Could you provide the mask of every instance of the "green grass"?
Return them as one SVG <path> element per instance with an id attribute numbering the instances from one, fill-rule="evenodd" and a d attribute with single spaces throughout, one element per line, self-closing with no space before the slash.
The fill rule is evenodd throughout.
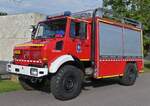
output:
<path id="1" fill-rule="evenodd" d="M 3 80 L 1 81 L 0 82 L 0 93 L 14 91 L 21 90 L 22 88 L 20 84 L 18 83 L 20 82 L 7 80 Z"/>
<path id="2" fill-rule="evenodd" d="M 144 72 L 150 72 L 150 61 L 145 61 L 144 66 Z"/>

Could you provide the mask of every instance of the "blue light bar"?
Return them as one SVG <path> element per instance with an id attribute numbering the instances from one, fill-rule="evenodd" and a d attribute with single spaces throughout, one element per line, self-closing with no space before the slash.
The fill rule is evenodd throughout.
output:
<path id="1" fill-rule="evenodd" d="M 47 16 L 47 19 L 52 18 L 63 16 L 71 16 L 72 13 L 70 11 L 66 11 L 62 13 L 58 13 L 53 15 Z"/>
<path id="2" fill-rule="evenodd" d="M 72 13 L 69 11 L 65 11 L 64 14 L 64 16 L 71 16 Z"/>

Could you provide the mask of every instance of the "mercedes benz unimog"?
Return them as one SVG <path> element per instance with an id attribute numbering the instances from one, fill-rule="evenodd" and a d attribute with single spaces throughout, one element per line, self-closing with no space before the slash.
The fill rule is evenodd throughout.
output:
<path id="1" fill-rule="evenodd" d="M 33 27 L 31 41 L 21 44 L 15 45 L 13 52 L 13 59 L 7 66 L 7 71 L 13 74 L 17 74 L 19 78 L 18 78 L 22 86 L 27 90 L 36 89 L 40 89 L 46 86 L 45 82 L 48 82 L 50 86 L 49 86 L 52 93 L 56 98 L 62 100 L 66 100 L 71 99 L 77 97 L 80 93 L 82 89 L 83 83 L 85 79 L 101 79 L 105 78 L 118 77 L 121 84 L 129 86 L 134 84 L 139 73 L 143 72 L 143 68 L 142 35 L 141 23 L 132 19 L 126 18 L 118 19 L 107 17 L 102 13 L 103 9 L 97 8 L 98 9 L 88 11 L 84 11 L 76 13 L 72 13 L 68 11 L 64 12 L 64 14 L 49 16 L 44 20 L 38 23 L 36 27 Z"/>

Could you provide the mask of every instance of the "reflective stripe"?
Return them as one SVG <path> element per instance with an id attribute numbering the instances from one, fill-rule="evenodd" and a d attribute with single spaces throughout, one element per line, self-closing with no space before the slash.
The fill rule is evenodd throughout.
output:
<path id="1" fill-rule="evenodd" d="M 108 76 L 96 77 L 99 78 L 111 78 L 121 76 L 123 76 L 123 74 L 118 74 L 120 75 L 112 75 Z"/>
<path id="2" fill-rule="evenodd" d="M 100 59 L 102 60 L 98 60 L 101 61 L 143 61 L 143 59 Z"/>
<path id="3" fill-rule="evenodd" d="M 80 61 L 89 61 L 91 59 L 80 59 Z"/>
<path id="4" fill-rule="evenodd" d="M 15 46 L 18 46 L 16 47 L 25 46 L 32 46 L 41 47 L 45 45 L 43 44 L 20 44 Z"/>
<path id="5" fill-rule="evenodd" d="M 144 73 L 144 70 L 140 70 L 142 71 L 139 71 L 139 73 Z"/>
<path id="6" fill-rule="evenodd" d="M 36 60 L 25 60 L 19 59 L 15 59 L 15 61 L 20 62 L 29 62 L 38 63 L 42 63 L 42 61 Z"/>

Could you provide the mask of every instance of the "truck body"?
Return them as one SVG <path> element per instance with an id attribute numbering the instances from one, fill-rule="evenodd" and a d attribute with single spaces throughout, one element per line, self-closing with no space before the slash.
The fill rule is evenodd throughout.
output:
<path id="1" fill-rule="evenodd" d="M 127 23 L 114 20 L 94 15 L 98 9 L 93 12 L 93 17 L 73 17 L 68 11 L 64 15 L 56 16 L 50 16 L 45 20 L 38 23 L 37 27 L 33 29 L 32 36 L 32 41 L 22 44 L 18 44 L 14 49 L 13 61 L 8 64 L 7 67 L 8 72 L 19 75 L 20 81 L 25 82 L 33 88 L 36 88 L 32 85 L 39 85 L 43 83 L 44 79 L 49 79 L 51 86 L 52 92 L 56 98 L 63 100 L 67 100 L 75 97 L 79 94 L 84 77 L 87 76 L 90 78 L 100 79 L 101 78 L 119 77 L 121 81 L 124 85 L 133 85 L 135 81 L 138 74 L 139 73 L 143 72 L 143 68 L 142 33 L 142 28 L 138 27 L 137 22 L 129 21 L 132 23 Z M 58 76 L 61 80 L 57 80 Z M 32 79 L 32 83 L 28 84 L 29 83 Z M 68 75 L 71 76 L 64 77 Z M 62 80 L 67 79 L 64 81 Z"/>

